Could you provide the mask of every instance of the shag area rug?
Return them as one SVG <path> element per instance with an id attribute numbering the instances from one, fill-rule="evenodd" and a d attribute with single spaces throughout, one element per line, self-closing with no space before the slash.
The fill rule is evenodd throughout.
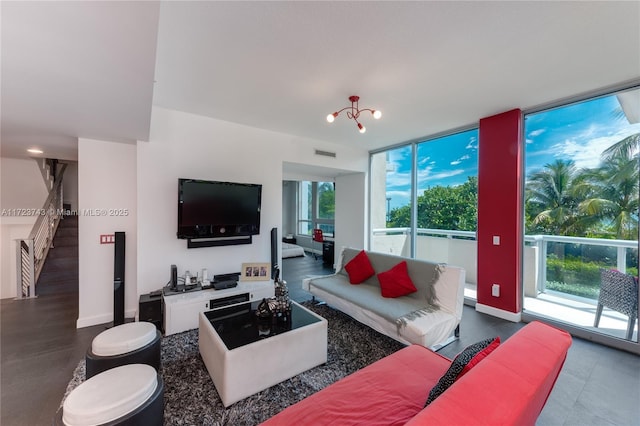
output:
<path id="1" fill-rule="evenodd" d="M 309 370 L 225 408 L 221 401 L 199 353 L 198 344 L 198 330 L 193 330 L 163 338 L 161 343 L 162 365 L 161 375 L 164 381 L 164 425 L 257 425 L 293 404 L 358 370 L 404 347 L 401 343 L 379 333 L 344 314 L 325 305 L 316 305 L 306 301 L 303 305 L 328 320 L 328 359 L 327 363 Z M 83 381 L 85 376 L 85 361 L 81 360 L 66 390 L 65 396 Z"/>

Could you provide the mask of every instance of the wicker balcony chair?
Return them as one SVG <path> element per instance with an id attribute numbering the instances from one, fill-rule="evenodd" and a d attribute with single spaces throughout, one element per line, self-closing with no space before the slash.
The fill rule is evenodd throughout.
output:
<path id="1" fill-rule="evenodd" d="M 606 307 L 628 316 L 629 318 L 626 338 L 631 341 L 638 313 L 638 282 L 635 277 L 615 270 L 607 269 L 601 269 L 601 280 L 600 291 L 594 324 L 594 327 L 598 327 L 603 308 Z"/>

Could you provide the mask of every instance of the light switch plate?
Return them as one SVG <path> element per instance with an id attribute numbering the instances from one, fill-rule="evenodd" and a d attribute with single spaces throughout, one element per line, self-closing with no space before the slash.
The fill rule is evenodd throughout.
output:
<path id="1" fill-rule="evenodd" d="M 492 287 L 492 296 L 497 297 L 501 296 L 500 295 L 500 285 L 498 284 L 493 284 Z"/>

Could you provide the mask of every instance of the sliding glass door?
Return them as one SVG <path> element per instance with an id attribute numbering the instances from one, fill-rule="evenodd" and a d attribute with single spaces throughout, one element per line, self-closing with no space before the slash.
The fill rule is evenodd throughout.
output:
<path id="1" fill-rule="evenodd" d="M 640 127 L 640 94 L 638 88 L 594 98 L 525 115 L 525 149 L 526 181 L 525 188 L 524 309 L 526 314 L 548 318 L 594 333 L 638 343 L 638 327 L 636 319 L 638 311 L 638 211 Z"/>

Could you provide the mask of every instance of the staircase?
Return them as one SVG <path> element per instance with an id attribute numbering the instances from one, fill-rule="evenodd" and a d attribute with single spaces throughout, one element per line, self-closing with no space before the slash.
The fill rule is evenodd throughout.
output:
<path id="1" fill-rule="evenodd" d="M 49 194 L 42 208 L 36 210 L 37 218 L 28 238 L 17 240 L 16 249 L 17 268 L 16 299 L 23 299 L 36 297 L 36 286 L 48 255 L 49 250 L 54 247 L 52 243 L 64 213 L 63 204 L 63 190 L 62 179 L 68 164 L 62 164 L 59 168 L 57 160 L 50 160 L 47 164 L 52 165 L 47 167 L 47 173 L 43 175 L 45 182 L 53 181 Z M 77 230 L 75 236 L 77 242 Z"/>
<path id="2" fill-rule="evenodd" d="M 61 220 L 57 229 L 53 242 L 53 248 L 50 249 L 39 278 L 36 284 L 37 294 L 41 296 L 50 294 L 77 293 L 78 289 L 78 216 L 64 216 Z"/>

